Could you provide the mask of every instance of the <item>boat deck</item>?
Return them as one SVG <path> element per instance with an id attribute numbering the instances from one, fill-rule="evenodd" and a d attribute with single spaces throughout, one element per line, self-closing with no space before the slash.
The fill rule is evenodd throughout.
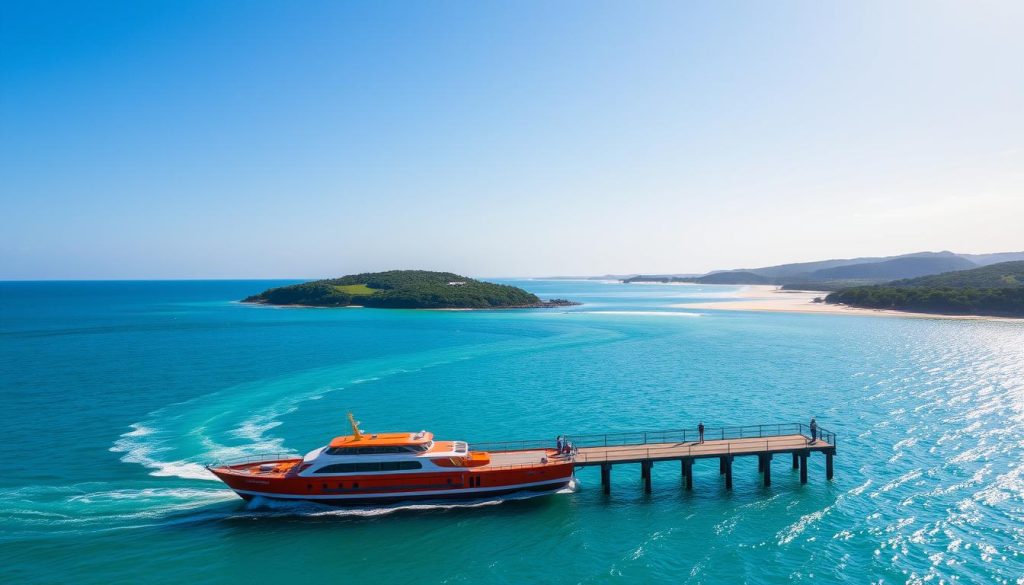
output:
<path id="1" fill-rule="evenodd" d="M 534 450 L 526 450 L 489 453 L 491 460 L 489 464 L 475 469 L 485 470 L 489 468 L 494 468 L 514 466 L 530 466 L 553 465 L 563 464 L 571 460 L 564 456 L 557 456 L 554 449 L 536 449 Z M 541 463 L 543 459 L 547 459 L 545 463 Z"/>

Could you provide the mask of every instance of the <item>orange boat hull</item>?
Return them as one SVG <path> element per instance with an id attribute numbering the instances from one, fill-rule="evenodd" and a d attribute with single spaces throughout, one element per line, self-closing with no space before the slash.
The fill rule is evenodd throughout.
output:
<path id="1" fill-rule="evenodd" d="M 266 461 L 239 465 L 212 467 L 208 469 L 243 498 L 247 500 L 257 497 L 287 500 L 305 500 L 337 505 L 351 505 L 418 500 L 471 499 L 510 494 L 522 491 L 549 491 L 564 487 L 571 482 L 573 474 L 572 460 L 554 461 L 543 464 L 492 468 L 488 467 L 407 473 L 347 474 L 343 476 L 303 477 L 290 472 L 301 460 Z M 272 467 L 272 471 L 264 472 L 260 469 Z"/>

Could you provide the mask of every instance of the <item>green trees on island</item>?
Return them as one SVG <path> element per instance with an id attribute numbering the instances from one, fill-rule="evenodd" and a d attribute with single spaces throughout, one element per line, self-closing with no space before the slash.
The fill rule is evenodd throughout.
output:
<path id="1" fill-rule="evenodd" d="M 940 288 L 944 287 L 959 288 L 1008 288 L 1024 286 L 1024 261 L 1010 261 L 973 269 L 955 271 L 909 279 L 899 280 L 888 283 L 889 286 L 908 287 L 923 287 Z"/>
<path id="2" fill-rule="evenodd" d="M 971 270 L 957 271 L 911 279 L 900 280 L 877 286 L 863 286 L 848 288 L 829 294 L 825 302 L 870 308 L 915 311 L 931 313 L 965 315 L 1024 316 L 1024 262 L 1017 261 L 997 264 Z"/>
<path id="3" fill-rule="evenodd" d="M 412 270 L 400 270 L 375 273 L 364 273 L 276 288 L 246 298 L 243 302 L 283 305 L 299 305 L 325 307 L 339 307 L 353 305 L 382 308 L 496 308 L 552 306 L 574 304 L 563 300 L 543 302 L 535 295 L 517 287 L 484 282 L 452 273 Z"/>
<path id="4" fill-rule="evenodd" d="M 1010 288 L 913 288 L 881 286 L 851 288 L 829 294 L 825 302 L 846 304 L 859 307 L 902 310 L 944 314 L 963 314 L 1019 316 L 1024 314 L 1024 287 Z"/>
<path id="5" fill-rule="evenodd" d="M 242 302 L 252 302 L 279 305 L 346 306 L 352 304 L 352 295 L 337 289 L 325 281 L 317 281 L 270 289 L 259 294 L 247 298 Z"/>

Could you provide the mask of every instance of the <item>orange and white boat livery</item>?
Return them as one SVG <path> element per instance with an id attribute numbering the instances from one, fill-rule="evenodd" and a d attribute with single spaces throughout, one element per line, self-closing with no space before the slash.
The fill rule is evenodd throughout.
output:
<path id="1" fill-rule="evenodd" d="M 471 450 L 465 441 L 435 441 L 433 435 L 427 431 L 371 434 L 360 430 L 359 425 L 349 413 L 352 434 L 335 438 L 327 445 L 311 451 L 302 458 L 258 458 L 246 462 L 209 465 L 208 469 L 244 499 L 259 497 L 290 500 L 308 500 L 331 504 L 352 505 L 410 500 L 476 498 L 508 494 L 527 490 L 548 491 L 564 487 L 572 481 L 574 466 L 572 456 L 553 448 L 504 448 L 492 452 Z"/>

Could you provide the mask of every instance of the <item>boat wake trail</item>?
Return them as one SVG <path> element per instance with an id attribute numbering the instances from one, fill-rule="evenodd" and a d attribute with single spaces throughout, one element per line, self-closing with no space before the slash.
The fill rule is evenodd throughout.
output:
<path id="1" fill-rule="evenodd" d="M 122 462 L 139 464 L 153 470 L 150 475 L 161 477 L 178 477 L 186 479 L 208 480 L 217 481 L 200 463 L 186 460 L 164 461 L 157 459 L 158 454 L 169 449 L 154 441 L 160 432 L 139 423 L 130 424 L 133 430 L 122 435 L 109 450 L 113 452 L 120 452 L 125 454 L 120 458 Z"/>
<path id="2" fill-rule="evenodd" d="M 515 340 L 472 347 L 450 348 L 381 359 L 364 360 L 236 386 L 156 410 L 144 420 L 133 424 L 111 446 L 110 451 L 122 453 L 121 462 L 145 466 L 152 476 L 217 481 L 204 467 L 210 462 L 258 455 L 297 456 L 296 452 L 285 447 L 283 437 L 270 435 L 282 424 L 281 418 L 298 410 L 303 404 L 322 399 L 329 394 L 399 375 L 461 361 L 497 354 L 538 351 L 579 343 L 594 343 L 594 331 L 583 334 L 577 333 L 554 336 L 539 343 L 535 340 Z M 610 339 L 617 335 L 605 332 Z"/>

